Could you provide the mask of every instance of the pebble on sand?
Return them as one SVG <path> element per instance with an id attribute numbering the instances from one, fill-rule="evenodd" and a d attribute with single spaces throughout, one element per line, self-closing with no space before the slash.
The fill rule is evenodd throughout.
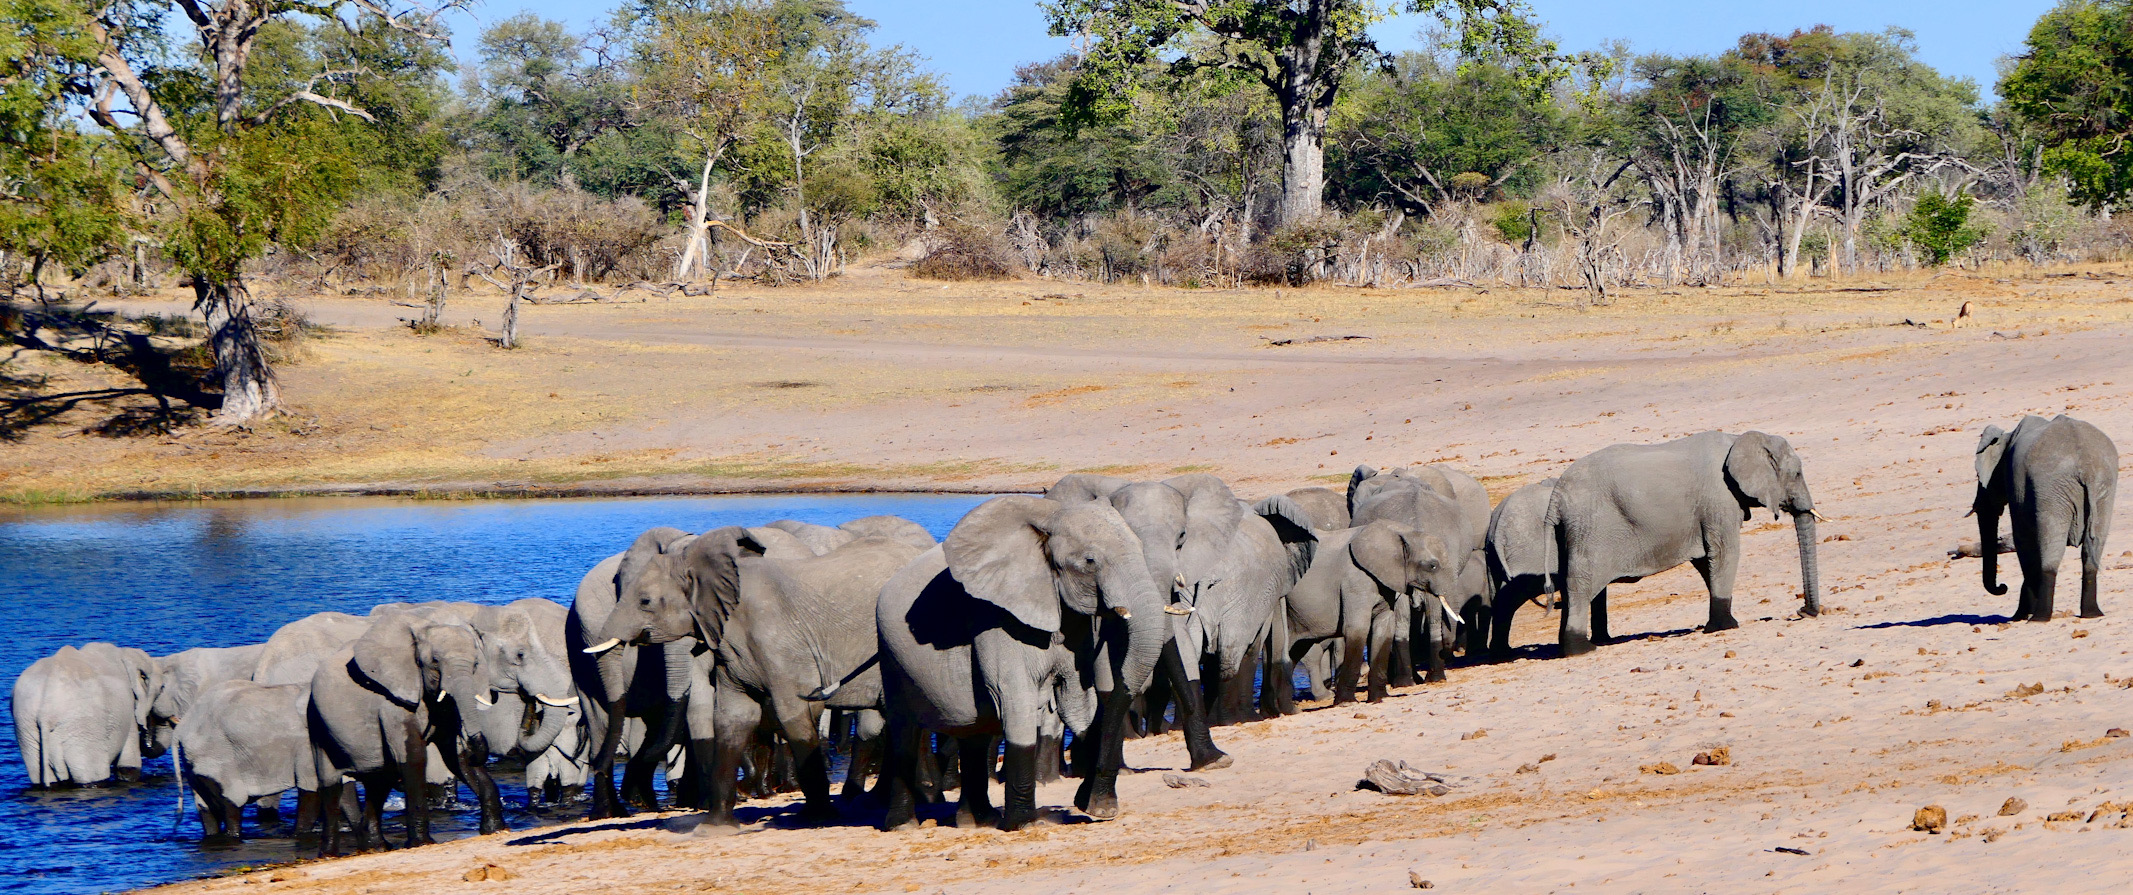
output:
<path id="1" fill-rule="evenodd" d="M 1946 810 L 1940 805 L 1930 805 L 1916 810 L 1911 826 L 1912 830 L 1936 834 L 1940 833 L 1947 825 L 1948 818 Z"/>
<path id="2" fill-rule="evenodd" d="M 2012 816 L 2017 815 L 2026 810 L 2028 806 L 2026 802 L 2018 797 L 2009 797 L 1999 809 L 1998 816 Z"/>
<path id="3" fill-rule="evenodd" d="M 464 880 L 470 882 L 497 881 L 504 881 L 512 879 L 515 875 L 503 866 L 493 863 L 484 863 L 466 872 L 463 876 Z"/>

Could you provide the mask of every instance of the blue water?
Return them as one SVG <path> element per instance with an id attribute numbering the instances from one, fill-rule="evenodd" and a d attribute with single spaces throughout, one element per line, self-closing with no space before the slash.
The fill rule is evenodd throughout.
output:
<path id="1" fill-rule="evenodd" d="M 883 495 L 484 501 L 472 502 L 353 498 L 235 501 L 0 511 L 0 680 L 8 689 L 25 666 L 65 645 L 104 640 L 162 655 L 197 646 L 231 646 L 264 641 L 280 625 L 317 611 L 336 610 L 361 615 L 377 602 L 443 600 L 501 603 L 535 595 L 568 604 L 584 572 L 652 526 L 669 525 L 691 531 L 789 518 L 831 525 L 876 513 L 902 515 L 942 536 L 980 496 Z M 0 892 L 77 893 L 113 891 L 196 877 L 220 869 L 306 857 L 312 849 L 285 838 L 258 838 L 230 847 L 205 847 L 189 809 L 182 823 L 174 823 L 179 799 L 167 756 L 149 761 L 138 786 L 47 793 L 29 791 L 7 706 L 0 701 Z M 499 775 L 514 829 L 582 817 L 582 807 L 545 815 L 528 814 L 515 772 Z M 472 812 L 434 818 L 438 839 L 471 833 Z"/>

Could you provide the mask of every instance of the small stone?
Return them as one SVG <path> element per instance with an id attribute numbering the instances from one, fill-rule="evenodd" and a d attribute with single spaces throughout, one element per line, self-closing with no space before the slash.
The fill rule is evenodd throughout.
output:
<path id="1" fill-rule="evenodd" d="M 1640 766 L 1640 772 L 1657 775 L 1675 775 L 1681 773 L 1681 769 L 1669 762 L 1661 762 Z"/>
<path id="2" fill-rule="evenodd" d="M 1727 766 L 1731 764 L 1730 747 L 1720 746 L 1705 752 L 1698 753 L 1692 760 L 1692 765 L 1707 766 Z"/>
<path id="3" fill-rule="evenodd" d="M 1368 715 L 1364 713 L 1358 712 L 1352 716 L 1356 719 L 1367 719 Z"/>
<path id="4" fill-rule="evenodd" d="M 1527 763 L 1518 768 L 1515 773 L 1520 774 L 1537 773 L 1540 769 L 1538 764 L 1531 763 Z"/>
<path id="5" fill-rule="evenodd" d="M 1737 658 L 1738 654 L 1736 650 L 1727 650 L 1723 655 L 1724 658 Z"/>
<path id="6" fill-rule="evenodd" d="M 1727 711 L 1721 711 L 1719 717 L 1723 718 L 1732 718 L 1736 717 L 1734 713 Z"/>
<path id="7" fill-rule="evenodd" d="M 504 881 L 512 879 L 515 875 L 505 868 L 495 863 L 484 863 L 465 873 L 462 878 L 467 882 Z"/>
<path id="8" fill-rule="evenodd" d="M 1930 805 L 1916 810 L 1910 829 L 1934 834 L 1938 834 L 1946 827 L 1948 819 L 1946 811 L 1942 806 Z"/>
<path id="9" fill-rule="evenodd" d="M 1432 881 L 1422 878 L 1418 872 L 1410 870 L 1409 875 L 1409 881 L 1411 888 L 1420 889 L 1434 889 L 1434 884 Z"/>
<path id="10" fill-rule="evenodd" d="M 1478 739 L 1486 737 L 1488 733 L 1486 729 L 1478 729 L 1461 736 L 1461 741 L 1466 741 Z"/>
<path id="11" fill-rule="evenodd" d="M 1174 788 L 1205 788 L 1211 785 L 1206 779 L 1172 773 L 1164 773 L 1161 778 L 1167 787 Z"/>
<path id="12" fill-rule="evenodd" d="M 2107 738 L 2120 738 L 2127 737 L 2130 733 L 2124 728 L 2113 727 L 2107 730 L 2104 735 Z"/>
<path id="13" fill-rule="evenodd" d="M 2020 814 L 2028 808 L 2027 802 L 2017 797 L 2009 797 L 1999 809 L 1998 816 L 2012 816 Z"/>

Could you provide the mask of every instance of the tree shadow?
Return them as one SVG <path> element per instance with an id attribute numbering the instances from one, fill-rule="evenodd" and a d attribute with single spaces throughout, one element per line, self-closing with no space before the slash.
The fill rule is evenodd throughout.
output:
<path id="1" fill-rule="evenodd" d="M 1855 626 L 1856 630 L 1870 630 L 1896 628 L 1912 628 L 1951 625 L 1996 625 L 2012 621 L 2011 616 L 1966 614 L 1949 614 L 1930 618 L 1906 621 L 1893 621 Z"/>
<path id="2" fill-rule="evenodd" d="M 176 326 L 162 318 L 127 319 L 114 312 L 49 303 L 28 306 L 9 300 L 0 302 L 0 340 L 13 351 L 0 361 L 0 441 L 19 442 L 38 427 L 58 427 L 75 411 L 89 409 L 109 416 L 81 427 L 78 432 L 114 438 L 166 434 L 221 407 L 221 396 L 206 389 L 211 368 L 188 350 L 163 348 L 143 329 L 190 334 L 190 325 Z M 10 374 L 7 364 L 31 352 L 55 355 L 85 366 L 99 366 L 132 376 L 139 386 L 56 391 L 47 377 Z"/>

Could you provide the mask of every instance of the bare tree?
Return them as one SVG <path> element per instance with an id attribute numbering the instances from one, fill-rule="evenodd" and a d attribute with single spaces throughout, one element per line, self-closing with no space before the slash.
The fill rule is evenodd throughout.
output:
<path id="1" fill-rule="evenodd" d="M 1585 158 L 1568 164 L 1551 191 L 1551 204 L 1572 244 L 1578 272 L 1586 288 L 1590 305 L 1605 305 L 1612 301 L 1607 291 L 1622 257 L 1612 224 L 1635 208 L 1623 193 L 1623 174 L 1630 170 L 1634 162 L 1617 157 L 1607 145 L 1600 145 L 1581 150 Z"/>
<path id="2" fill-rule="evenodd" d="M 476 269 L 475 274 L 510 295 L 504 314 L 498 344 L 503 349 L 513 349 L 519 346 L 518 331 L 519 310 L 527 295 L 539 282 L 562 266 L 562 261 L 542 267 L 534 268 L 520 260 L 520 247 L 516 241 L 500 233 L 493 242 L 486 270 Z"/>

